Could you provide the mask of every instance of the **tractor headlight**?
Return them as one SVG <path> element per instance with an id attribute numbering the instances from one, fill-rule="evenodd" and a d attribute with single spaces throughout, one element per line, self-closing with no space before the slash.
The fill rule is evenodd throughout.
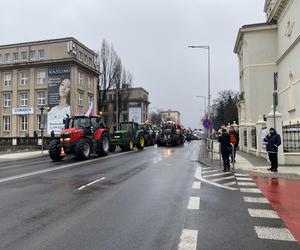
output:
<path id="1" fill-rule="evenodd" d="M 116 139 L 120 139 L 121 137 L 117 135 L 113 137 Z"/>

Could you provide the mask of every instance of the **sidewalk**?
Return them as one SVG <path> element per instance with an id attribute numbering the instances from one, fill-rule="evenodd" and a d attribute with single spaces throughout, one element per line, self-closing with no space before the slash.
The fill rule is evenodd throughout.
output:
<path id="1" fill-rule="evenodd" d="M 265 159 L 257 157 L 253 155 L 238 151 L 236 155 L 236 162 L 234 165 L 236 172 L 246 172 L 257 176 L 276 177 L 290 179 L 300 179 L 300 166 L 279 166 L 277 173 L 273 173 L 267 170 L 271 165 Z M 203 164 L 217 168 L 223 168 L 223 163 L 218 160 L 211 161 L 208 156 L 207 150 L 203 147 L 201 148 L 199 156 L 199 162 Z"/>
<path id="2" fill-rule="evenodd" d="M 29 151 L 17 152 L 0 154 L 0 162 L 2 162 L 14 160 L 20 160 L 25 159 L 36 158 L 44 156 L 48 156 L 48 150 L 44 150 L 42 155 L 41 149 L 37 151 Z"/>

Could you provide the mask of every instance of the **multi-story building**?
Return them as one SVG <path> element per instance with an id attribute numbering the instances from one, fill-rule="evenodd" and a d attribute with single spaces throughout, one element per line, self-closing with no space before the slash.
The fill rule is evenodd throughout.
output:
<path id="1" fill-rule="evenodd" d="M 166 111 L 160 111 L 160 113 L 162 117 L 163 121 L 172 121 L 178 124 L 181 124 L 181 113 L 178 111 L 170 110 L 170 109 Z"/>
<path id="2" fill-rule="evenodd" d="M 300 94 L 300 62 L 299 58 L 300 52 L 300 17 L 298 14 L 300 10 L 300 1 L 296 0 L 266 0 L 264 10 L 266 14 L 266 23 L 246 25 L 240 28 L 235 45 L 234 52 L 238 55 L 240 68 L 240 92 L 239 117 L 241 144 L 241 149 L 250 153 L 254 153 L 265 158 L 267 156 L 262 144 L 262 139 L 265 127 L 275 127 L 282 138 L 283 143 L 279 148 L 279 164 L 292 164 L 299 163 L 300 159 L 300 99 L 298 98 Z M 276 111 L 274 116 L 273 101 L 274 96 Z"/>
<path id="3" fill-rule="evenodd" d="M 100 111 L 103 112 L 104 122 L 112 129 L 116 124 L 118 119 L 119 123 L 121 121 L 135 121 L 139 123 L 143 123 L 148 120 L 149 112 L 149 93 L 144 89 L 140 87 L 134 88 L 123 88 L 118 90 L 114 89 L 111 89 L 106 92 L 106 97 L 103 106 Z M 117 107 L 118 105 L 118 109 L 119 117 L 117 119 Z M 118 99 L 116 98 L 118 91 Z"/>
<path id="4" fill-rule="evenodd" d="M 63 117 L 67 114 L 71 116 L 85 113 L 90 105 L 97 103 L 97 86 L 99 73 L 95 64 L 96 60 L 96 53 L 72 37 L 67 38 L 39 41 L 5 45 L 0 45 L 0 124 L 0 137 L 16 137 L 33 136 L 39 134 L 41 127 L 46 129 L 48 135 L 53 131 L 57 134 L 63 126 Z M 45 107 L 44 116 L 41 115 L 41 107 Z M 96 105 L 94 105 L 94 114 L 97 114 Z"/>

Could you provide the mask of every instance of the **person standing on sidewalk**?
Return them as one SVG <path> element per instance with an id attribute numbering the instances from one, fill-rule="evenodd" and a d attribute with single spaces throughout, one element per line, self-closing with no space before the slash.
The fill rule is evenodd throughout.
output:
<path id="1" fill-rule="evenodd" d="M 268 153 L 269 159 L 271 163 L 271 168 L 267 169 L 270 170 L 273 172 L 277 172 L 278 166 L 278 148 L 281 144 L 281 138 L 279 134 L 278 135 L 276 131 L 274 128 L 270 128 L 269 130 L 269 134 L 265 137 L 264 141 L 268 144 L 266 144 L 266 149 Z"/>
<path id="2" fill-rule="evenodd" d="M 239 141 L 239 133 L 235 130 L 234 126 L 230 126 L 229 134 L 230 136 L 230 142 L 233 146 L 233 151 L 231 155 L 231 162 L 236 162 L 236 152 L 238 147 Z"/>
<path id="3" fill-rule="evenodd" d="M 230 170 L 230 162 L 229 157 L 232 152 L 231 153 L 232 149 L 230 142 L 230 137 L 225 128 L 224 127 L 221 131 L 221 135 L 218 138 L 219 143 L 220 141 L 221 148 L 220 146 L 221 152 L 223 163 L 224 168 L 223 171 L 225 172 Z"/>

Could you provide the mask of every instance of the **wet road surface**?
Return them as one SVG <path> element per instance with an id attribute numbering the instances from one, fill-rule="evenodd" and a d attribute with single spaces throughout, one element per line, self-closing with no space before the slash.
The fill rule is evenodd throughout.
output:
<path id="1" fill-rule="evenodd" d="M 70 158 L 55 164 L 46 157 L 29 160 L 4 162 L 0 163 L 0 249 L 200 249 L 299 249 L 299 245 L 288 233 L 286 238 L 276 239 L 263 239 L 258 236 L 257 226 L 287 228 L 281 219 L 256 218 L 249 215 L 249 209 L 257 208 L 258 204 L 245 202 L 245 196 L 252 198 L 264 195 L 260 193 L 243 193 L 240 188 L 246 183 L 257 184 L 249 177 L 243 177 L 199 165 L 197 161 L 200 142 L 192 142 L 176 148 L 164 148 L 150 147 L 142 151 L 115 154 L 101 158 L 94 158 L 88 161 L 80 162 Z M 259 208 L 272 209 L 271 205 L 268 203 Z M 246 178 L 247 180 L 237 180 L 237 178 Z"/>

